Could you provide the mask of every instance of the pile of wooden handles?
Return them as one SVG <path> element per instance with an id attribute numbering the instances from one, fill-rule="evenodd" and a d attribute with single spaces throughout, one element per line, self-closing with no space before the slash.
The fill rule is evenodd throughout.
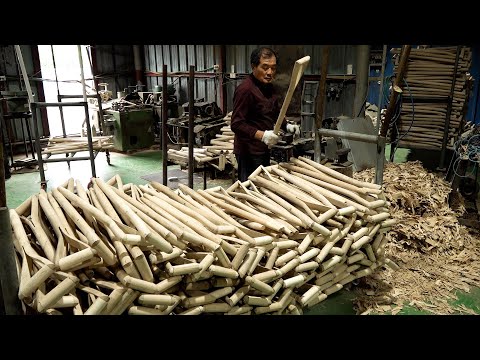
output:
<path id="1" fill-rule="evenodd" d="M 385 234 L 394 224 L 380 186 L 355 180 L 308 159 L 299 157 L 278 165 L 258 168 L 245 183 L 237 182 L 227 189 L 219 187 L 195 191 L 181 184 L 176 191 L 156 182 L 145 185 L 124 184 L 118 175 L 106 182 L 94 177 L 88 190 L 72 179 L 50 192 L 40 191 L 10 212 L 20 284 L 19 296 L 27 312 L 54 314 L 117 315 L 121 314 L 184 315 L 215 313 L 232 315 L 243 314 L 300 314 L 304 308 L 315 305 L 353 281 L 368 275 L 382 265 L 397 266 L 384 255 Z"/>
<path id="2" fill-rule="evenodd" d="M 88 139 L 85 137 L 53 137 L 49 139 L 47 147 L 42 150 L 42 154 L 48 154 L 52 155 L 56 154 L 73 153 L 89 150 L 88 143 Z M 113 148 L 114 146 L 113 135 L 109 136 L 92 136 L 92 147 L 94 151 L 99 151 Z"/>
<path id="3" fill-rule="evenodd" d="M 194 148 L 194 157 L 195 163 L 194 168 L 198 168 L 202 167 L 204 163 L 208 163 L 212 166 L 221 171 L 225 170 L 225 165 L 228 163 L 237 169 L 237 164 L 235 156 L 233 152 L 234 133 L 231 130 L 230 125 L 225 125 L 220 129 L 221 133 L 215 135 L 215 138 L 210 140 L 209 145 L 206 145 L 199 148 Z M 168 149 L 168 160 L 173 162 L 182 166 L 188 166 L 188 147 L 182 147 L 180 150 Z"/>

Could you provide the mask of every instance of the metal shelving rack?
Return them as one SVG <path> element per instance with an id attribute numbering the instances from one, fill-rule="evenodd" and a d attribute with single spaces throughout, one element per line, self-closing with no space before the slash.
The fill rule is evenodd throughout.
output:
<path id="1" fill-rule="evenodd" d="M 448 96 L 437 96 L 433 97 L 421 96 L 413 96 L 414 103 L 447 103 L 447 109 L 445 117 L 443 138 L 438 168 L 439 171 L 446 171 L 445 165 L 446 153 L 448 142 L 448 138 L 453 99 L 460 55 L 461 50 L 461 46 L 457 45 L 455 63 L 450 92 Z M 396 148 L 406 148 L 430 150 L 438 150 L 437 147 L 427 145 L 419 143 L 417 144 L 402 144 L 399 140 L 395 146 L 394 143 L 397 139 L 398 134 L 394 133 L 391 142 L 390 161 L 393 161 Z"/>
<path id="2" fill-rule="evenodd" d="M 92 172 L 92 177 L 96 177 L 95 165 L 94 160 L 95 158 L 93 150 L 92 135 L 90 125 L 88 107 L 88 102 L 71 102 L 65 103 L 59 102 L 55 103 L 37 102 L 31 102 L 32 115 L 34 124 L 35 141 L 37 154 L 37 158 L 41 180 L 41 187 L 45 189 L 46 187 L 45 172 L 43 166 L 44 163 L 55 162 L 65 162 L 85 160 L 90 160 Z M 40 138 L 36 113 L 37 108 L 55 107 L 76 106 L 84 106 L 87 125 L 87 136 L 89 156 L 75 157 L 74 154 L 68 154 L 63 158 L 43 158 L 40 142 Z"/>
<path id="3" fill-rule="evenodd" d="M 96 90 L 96 94 L 92 94 L 86 95 L 88 99 L 89 98 L 96 98 L 98 103 L 98 107 L 97 111 L 99 118 L 99 127 L 98 131 L 101 135 L 105 135 L 105 129 L 104 112 L 102 108 L 101 102 L 102 100 L 97 88 Z M 62 95 L 57 95 L 59 104 L 64 99 L 69 99 L 82 98 L 84 95 Z M 64 133 L 64 137 L 68 137 L 65 132 L 64 120 L 64 116 L 63 111 L 60 111 L 60 115 L 61 119 L 62 127 Z M 109 149 L 105 149 L 106 158 L 109 165 L 111 164 L 110 158 L 110 154 Z M 96 157 L 101 150 L 94 150 L 94 159 Z M 68 165 L 70 165 L 70 159 L 67 160 Z"/>
<path id="4" fill-rule="evenodd" d="M 32 113 L 32 117 L 34 128 L 35 144 L 36 146 L 37 158 L 41 180 L 41 188 L 46 189 L 47 185 L 45 177 L 44 163 L 55 162 L 65 162 L 85 160 L 89 160 L 91 165 L 92 177 L 96 177 L 95 162 L 93 147 L 87 98 L 85 81 L 83 67 L 83 63 L 80 46 L 77 46 L 81 73 L 81 82 L 83 86 L 83 101 L 77 102 L 37 102 L 33 101 L 33 97 L 30 85 L 26 71 L 21 50 L 19 45 L 15 45 L 16 50 L 23 77 L 29 97 L 30 112 Z M 85 111 L 85 116 L 87 128 L 87 139 L 89 156 L 74 157 L 75 153 L 67 152 L 65 157 L 61 158 L 43 158 L 42 149 L 40 142 L 40 136 L 37 118 L 37 109 L 51 107 L 59 107 L 61 113 L 63 113 L 62 109 L 66 106 L 83 106 Z M 65 130 L 63 115 L 62 117 L 62 126 Z M 64 129 L 64 137 L 66 135 Z"/>

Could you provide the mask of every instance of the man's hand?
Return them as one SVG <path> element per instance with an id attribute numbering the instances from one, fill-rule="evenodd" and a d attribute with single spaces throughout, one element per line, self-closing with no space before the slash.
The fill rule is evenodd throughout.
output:
<path id="1" fill-rule="evenodd" d="M 297 136 L 301 135 L 300 134 L 300 127 L 301 126 L 292 124 L 288 124 L 287 123 L 286 128 L 288 132 L 293 134 Z"/>
<path id="2" fill-rule="evenodd" d="M 273 130 L 266 130 L 263 135 L 262 140 L 265 144 L 269 146 L 274 145 L 280 140 L 279 136 L 274 133 Z"/>

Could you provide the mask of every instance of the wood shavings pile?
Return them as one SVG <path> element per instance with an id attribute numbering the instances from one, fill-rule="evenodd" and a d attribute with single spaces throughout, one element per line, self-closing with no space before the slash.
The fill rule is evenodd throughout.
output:
<path id="1" fill-rule="evenodd" d="M 403 163 L 395 163 L 389 162 L 385 164 L 383 179 L 383 187 L 385 190 L 385 195 L 391 203 L 391 209 L 394 211 L 402 210 L 411 214 L 424 215 L 422 214 L 443 216 L 455 214 L 448 205 L 447 198 L 451 190 L 449 183 L 436 175 L 425 170 L 420 161 L 412 161 Z M 363 181 L 371 182 L 375 175 L 375 169 L 371 168 L 354 174 L 354 178 Z"/>
<path id="2" fill-rule="evenodd" d="M 447 182 L 423 168 L 420 161 L 401 163 L 387 163 L 384 172 L 384 184 L 385 196 L 391 203 L 391 215 L 398 220 L 387 235 L 389 239 L 386 246 L 386 255 L 401 267 L 395 271 L 386 267 L 375 274 L 362 280 L 362 285 L 355 288 L 356 297 L 354 303 L 359 313 L 366 314 L 373 312 L 388 312 L 396 315 L 406 305 L 435 314 L 450 314 L 455 313 L 476 314 L 473 310 L 462 305 L 458 306 L 450 304 L 457 299 L 454 291 L 459 290 L 469 293 L 471 286 L 480 286 L 480 240 L 478 235 L 472 235 L 466 227 L 459 224 L 456 216 L 461 215 L 465 209 L 462 203 L 458 203 L 454 210 L 449 207 L 448 198 L 451 188 Z M 364 181 L 371 181 L 374 176 L 374 168 L 354 174 L 354 178 Z"/>
<path id="3" fill-rule="evenodd" d="M 402 163 L 387 163 L 384 172 L 384 181 L 383 185 L 386 198 L 391 204 L 392 217 L 397 219 L 397 223 L 388 234 L 389 240 L 402 248 L 411 248 L 428 253 L 434 248 L 444 251 L 449 252 L 453 249 L 458 250 L 463 248 L 463 239 L 469 235 L 467 229 L 459 224 L 456 216 L 460 215 L 466 210 L 462 204 L 457 205 L 455 211 L 448 205 L 448 198 L 451 188 L 448 182 L 424 169 L 420 161 Z M 368 169 L 353 175 L 355 178 L 364 181 L 370 181 L 374 176 L 375 169 Z"/>

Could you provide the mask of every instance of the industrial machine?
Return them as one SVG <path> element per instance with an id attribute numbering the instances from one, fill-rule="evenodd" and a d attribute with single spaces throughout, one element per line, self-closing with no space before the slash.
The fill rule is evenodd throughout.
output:
<path id="1" fill-rule="evenodd" d="M 106 136 L 113 133 L 114 137 L 114 148 L 119 151 L 125 151 L 151 147 L 154 143 L 154 118 L 152 108 L 148 107 L 149 108 L 137 109 L 133 109 L 121 111 L 108 109 L 104 113 L 108 116 L 105 120 L 105 125 L 107 129 Z"/>
<path id="2" fill-rule="evenodd" d="M 449 166 L 445 175 L 445 180 L 451 183 L 452 192 L 449 195 L 449 202 L 451 206 L 459 203 L 459 199 L 463 198 L 461 202 L 465 209 L 462 215 L 457 217 L 460 224 L 478 229 L 480 229 L 480 208 L 479 183 L 478 175 L 479 175 L 478 167 L 480 162 L 480 125 L 474 125 L 469 122 L 465 126 L 464 131 L 454 144 L 452 156 Z"/>
<path id="3" fill-rule="evenodd" d="M 194 144 L 198 146 L 210 145 L 210 140 L 215 138 L 215 135 L 221 133 L 220 129 L 226 125 L 222 111 L 215 102 L 205 102 L 204 99 L 197 99 L 194 103 L 195 118 L 194 119 L 194 133 L 195 135 Z M 169 118 L 167 121 L 170 139 L 172 143 L 187 143 L 188 139 L 188 126 L 189 122 L 188 103 L 182 104 L 183 113 L 180 117 L 174 118 Z"/>
<path id="4" fill-rule="evenodd" d="M 288 162 L 291 157 L 306 156 L 313 157 L 314 142 L 314 138 L 305 138 L 293 139 L 293 134 L 285 134 L 279 142 L 271 147 L 271 159 L 278 163 L 283 162 Z"/>

